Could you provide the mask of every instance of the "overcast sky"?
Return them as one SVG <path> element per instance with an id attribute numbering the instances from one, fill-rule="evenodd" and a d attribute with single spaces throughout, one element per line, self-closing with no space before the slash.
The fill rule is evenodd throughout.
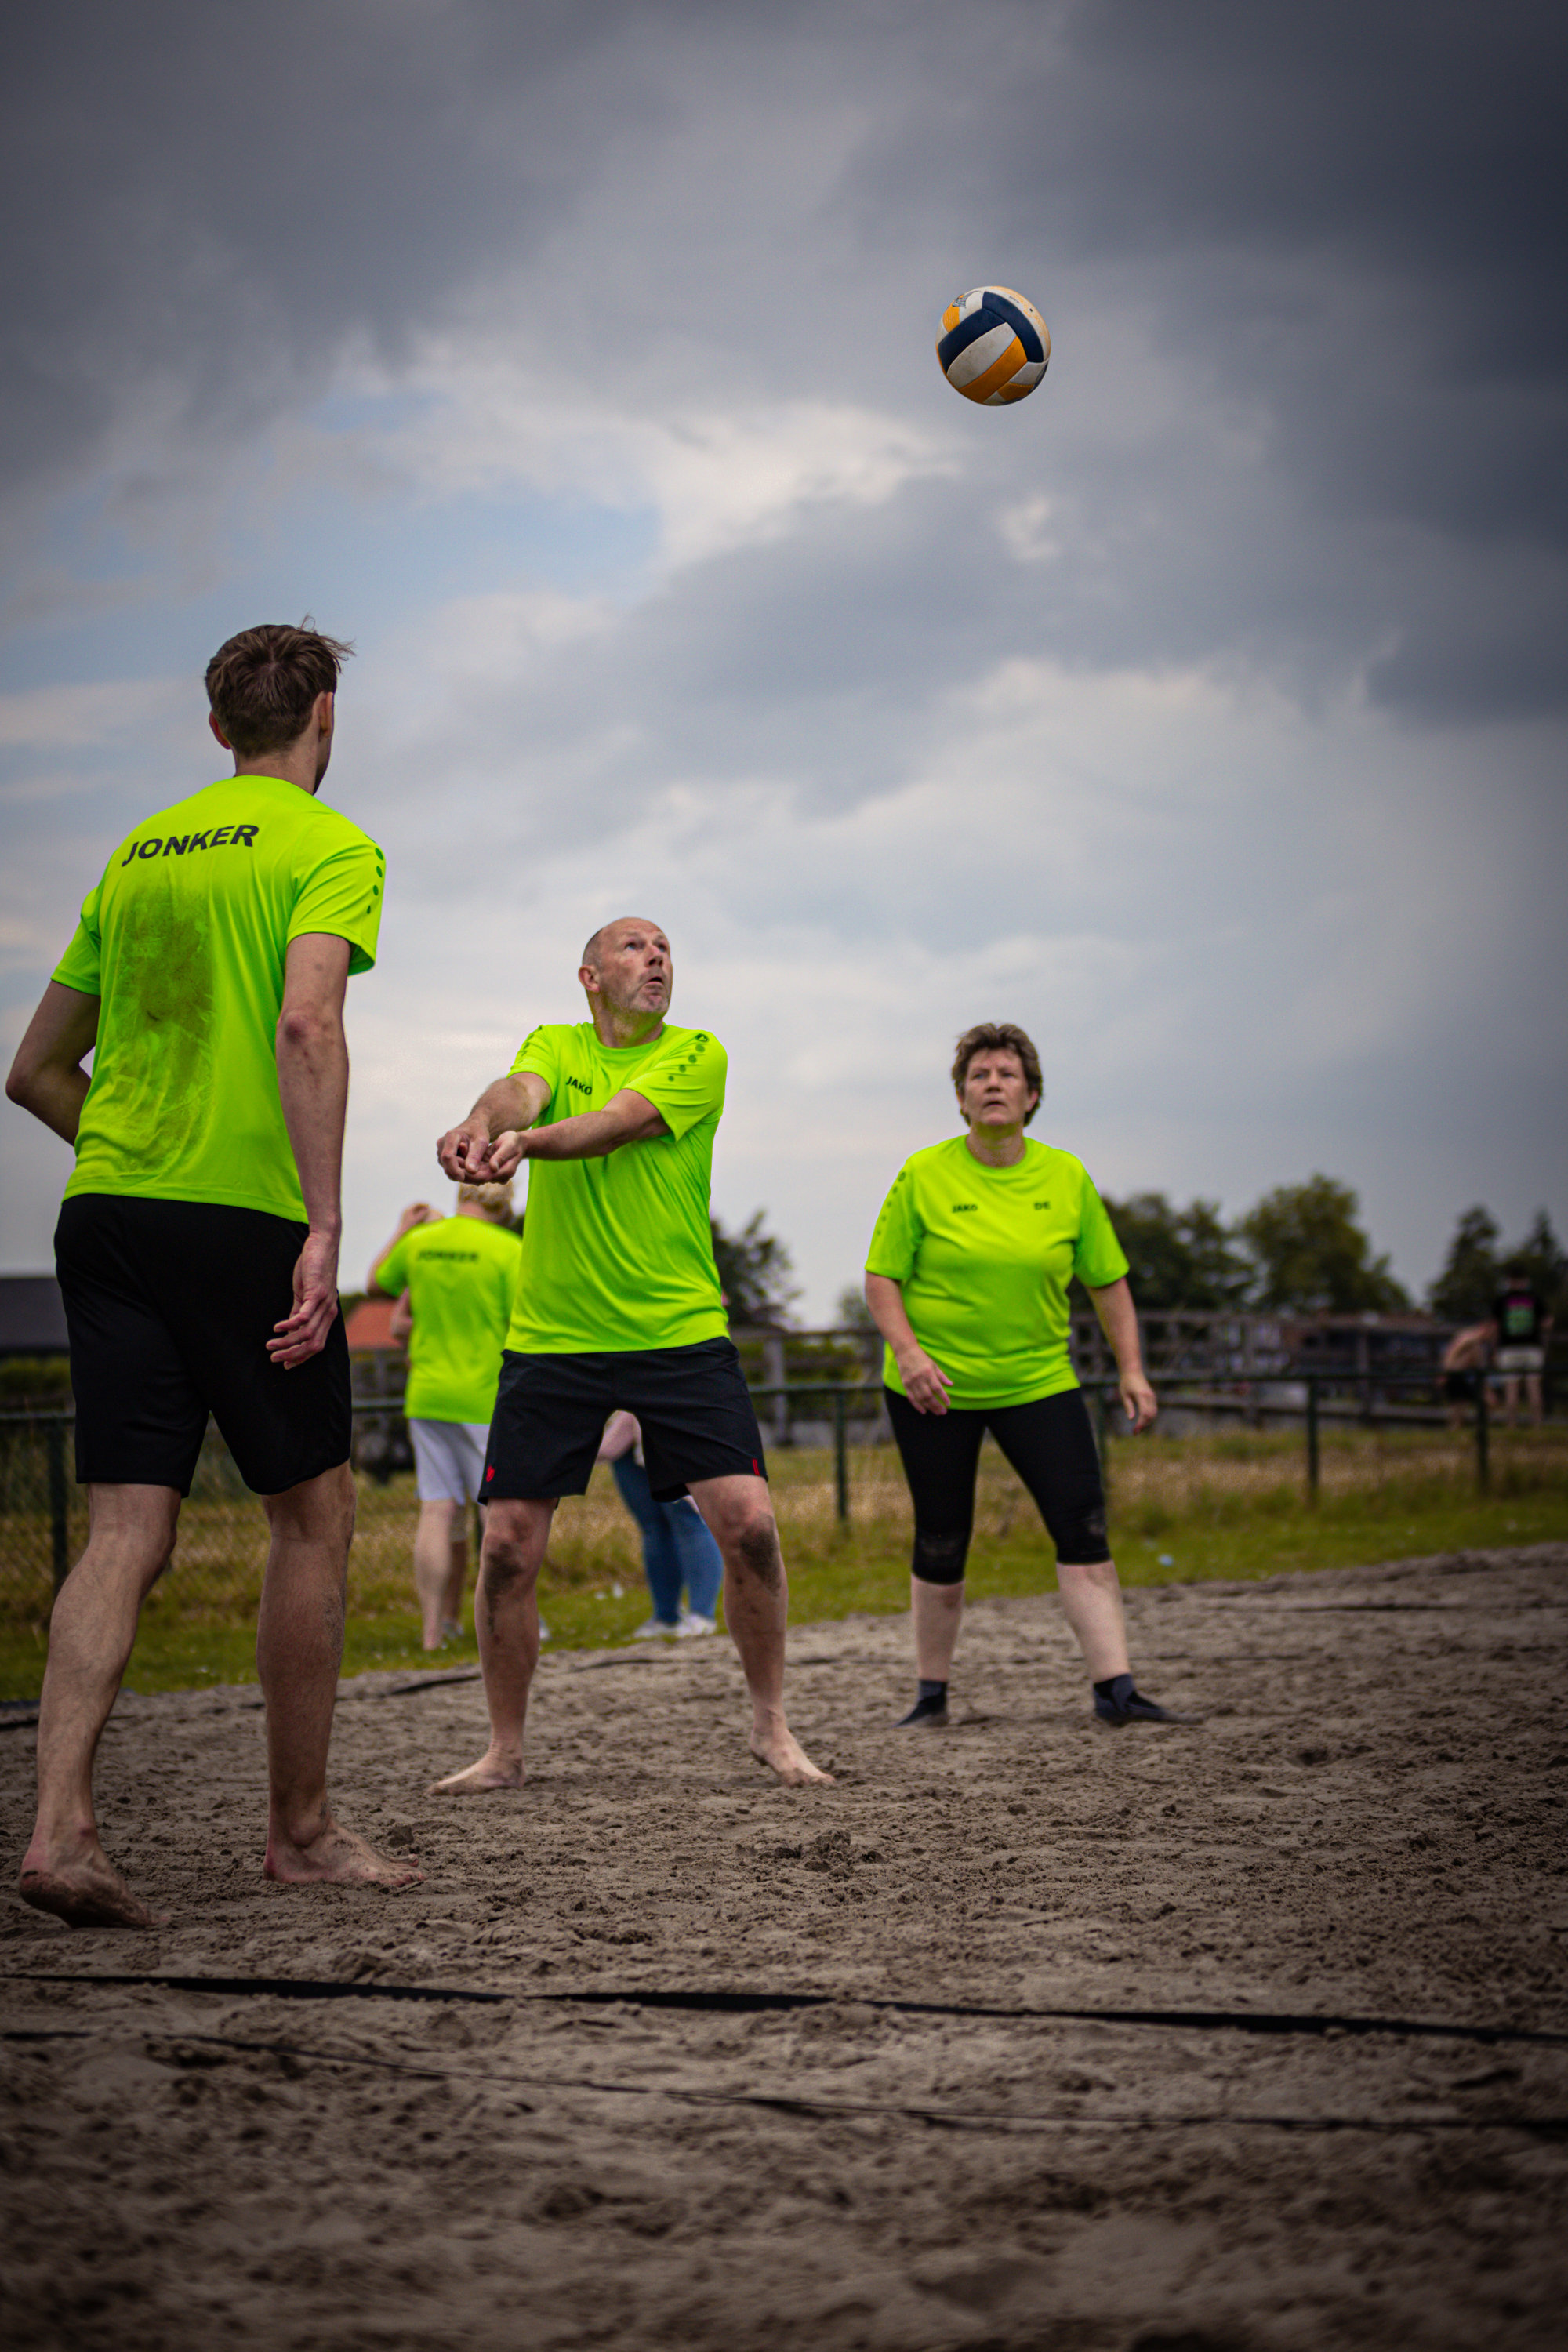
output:
<path id="1" fill-rule="evenodd" d="M 1563 12 L 1506 0 L 1259 10 L 1253 0 L 889 0 L 735 7 L 472 0 L 269 0 L 256 8 L 60 0 L 9 33 L 0 475 L 8 554 L 0 644 L 4 1043 L 7 1056 L 114 842 L 142 815 L 212 779 L 201 670 L 235 629 L 306 613 L 355 642 L 326 796 L 385 845 L 390 875 L 378 970 L 352 984 L 345 1284 L 353 1284 L 406 1200 L 447 1196 L 431 1148 L 539 1019 L 574 1019 L 581 940 L 619 911 L 662 921 L 676 947 L 675 1018 L 716 1030 L 731 1055 L 714 1202 L 731 1223 L 760 1207 L 792 1248 L 816 1318 L 858 1273 L 875 1210 L 902 1158 L 955 1128 L 945 1073 L 956 1031 L 980 1018 L 1019 1020 L 1040 1045 L 1048 1095 L 1033 1133 L 1078 1151 L 1105 1191 L 1216 1196 L 1230 1212 L 1319 1168 L 1350 1182 L 1404 1280 L 1424 1288 L 1461 1210 L 1485 1201 L 1514 1236 L 1542 1204 L 1568 1227 L 1563 924 L 1568 542 Z M 1050 322 L 1050 372 L 1022 406 L 975 410 L 944 384 L 932 349 L 944 304 L 986 280 L 1021 289 Z M 11 1108 L 0 1121 L 0 1266 L 43 1268 L 68 1156 Z"/>

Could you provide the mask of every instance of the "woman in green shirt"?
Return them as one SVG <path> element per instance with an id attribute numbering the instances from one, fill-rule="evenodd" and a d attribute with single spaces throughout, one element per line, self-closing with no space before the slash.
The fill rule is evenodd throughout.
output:
<path id="1" fill-rule="evenodd" d="M 959 1039 L 952 1075 L 967 1132 L 912 1155 L 881 1207 L 868 1259 L 865 1297 L 886 1342 L 885 1396 L 916 1514 L 911 1595 L 919 1689 L 905 1726 L 945 1725 L 948 1685 L 962 1610 L 980 1447 L 987 1427 L 1033 1496 L 1057 1547 L 1060 1598 L 1094 1682 L 1095 1714 L 1110 1724 L 1177 1719 L 1139 1694 L 1131 1672 L 1119 1582 L 1109 1549 L 1098 1450 L 1068 1352 L 1068 1283 L 1075 1274 L 1086 1284 L 1118 1364 L 1121 1402 L 1135 1433 L 1154 1421 L 1158 1404 L 1143 1371 L 1126 1260 L 1088 1173 L 1075 1157 L 1025 1137 L 1043 1091 L 1038 1056 L 1027 1034 L 1014 1024 L 980 1024 Z"/>

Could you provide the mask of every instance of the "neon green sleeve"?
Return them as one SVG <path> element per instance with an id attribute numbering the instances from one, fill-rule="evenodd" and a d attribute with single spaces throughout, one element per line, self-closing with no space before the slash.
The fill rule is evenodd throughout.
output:
<path id="1" fill-rule="evenodd" d="M 1079 1232 L 1074 1253 L 1074 1271 L 1087 1287 L 1103 1287 L 1119 1280 L 1129 1272 L 1129 1262 L 1119 1243 L 1109 1216 L 1087 1171 L 1083 1171 Z"/>
<path id="2" fill-rule="evenodd" d="M 526 1073 L 542 1076 L 550 1090 L 550 1098 L 552 1102 L 560 1089 L 560 1054 L 555 1024 L 540 1024 L 525 1037 L 510 1066 L 510 1075 Z"/>
<path id="3" fill-rule="evenodd" d="M 908 1162 L 898 1176 L 879 1213 L 866 1263 L 866 1270 L 902 1284 L 913 1272 L 922 1232 L 915 1200 L 915 1186 Z"/>
<path id="4" fill-rule="evenodd" d="M 670 1051 L 641 1068 L 629 1083 L 630 1089 L 643 1096 L 659 1111 L 672 1136 L 679 1139 L 708 1116 L 722 1113 L 728 1058 L 721 1043 L 709 1033 L 692 1032 L 672 1042 Z"/>
<path id="5" fill-rule="evenodd" d="M 384 861 L 382 851 L 363 835 L 342 842 L 314 864 L 303 880 L 289 926 L 288 940 L 306 934 L 322 933 L 344 939 L 351 945 L 350 973 L 360 973 L 374 968 L 383 899 Z"/>
<path id="6" fill-rule="evenodd" d="M 84 902 L 77 929 L 52 977 L 57 982 L 87 994 L 101 995 L 101 960 L 99 910 L 101 885 L 98 885 Z"/>

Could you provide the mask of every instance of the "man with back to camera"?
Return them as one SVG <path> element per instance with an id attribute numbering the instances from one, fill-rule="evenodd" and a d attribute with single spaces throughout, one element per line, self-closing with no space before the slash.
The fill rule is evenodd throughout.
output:
<path id="1" fill-rule="evenodd" d="M 438 1790 L 470 1793 L 521 1786 L 523 1727 L 538 1650 L 536 1585 L 557 1500 L 585 1491 L 607 1415 L 622 1408 L 640 1422 L 652 1494 L 661 1501 L 689 1491 L 725 1558 L 725 1610 L 752 1702 L 752 1753 L 789 1786 L 827 1782 L 790 1733 L 782 1701 L 787 1590 L 756 1419 L 729 1332 L 711 1248 L 709 1200 L 712 1140 L 723 1108 L 726 1054 L 712 1034 L 667 1024 L 673 975 L 669 943 L 657 925 L 629 917 L 603 925 L 584 947 L 579 975 L 592 1019 L 536 1028 L 523 1042 L 511 1069 L 437 1146 L 445 1172 L 461 1181 L 505 1181 L 525 1159 L 531 1166 L 520 1282 L 486 1460 L 487 1521 L 475 1611 L 491 1735 L 480 1761 L 437 1784 Z"/>
<path id="2" fill-rule="evenodd" d="M 55 1239 L 76 1402 L 77 1477 L 89 1489 L 89 1540 L 56 1600 L 37 1728 L 38 1815 L 19 1879 L 24 1900 L 79 1927 L 160 1925 L 103 1853 L 91 1800 L 93 1759 L 132 1650 L 142 1602 L 170 1558 L 210 1412 L 271 1526 L 256 1649 L 267 1714 L 268 1808 L 265 1874 L 289 1884 L 408 1885 L 421 1876 L 336 1823 L 326 1799 L 327 1761 L 343 1632 L 346 1565 L 354 1517 L 348 1358 L 337 1295 L 342 1149 L 349 1072 L 342 1008 L 348 975 L 373 966 L 384 883 L 382 852 L 356 824 L 314 799 L 330 761 L 340 665 L 351 650 L 304 624 L 250 628 L 222 646 L 205 672 L 212 734 L 234 756 L 235 774 L 148 818 L 115 849 L 17 1052 L 6 1091 L 76 1149 Z"/>
<path id="3" fill-rule="evenodd" d="M 404 1402 L 416 1463 L 420 1508 L 415 1548 L 416 1585 L 421 1609 L 423 1647 L 433 1652 L 458 1633 L 467 1566 L 462 1515 L 469 1503 L 482 1499 L 482 1475 L 489 1430 L 521 1262 L 521 1238 L 510 1228 L 511 1185 L 459 1185 L 454 1213 L 440 1219 L 421 1201 L 405 1211 L 393 1238 L 371 1266 L 367 1287 L 395 1297 L 406 1291 L 411 1310 L 409 1376 Z"/>

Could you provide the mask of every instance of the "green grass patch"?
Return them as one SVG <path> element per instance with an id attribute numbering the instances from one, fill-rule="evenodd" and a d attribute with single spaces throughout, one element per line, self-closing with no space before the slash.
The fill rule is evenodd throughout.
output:
<path id="1" fill-rule="evenodd" d="M 1315 1510 L 1303 1505 L 1298 1449 L 1269 1433 L 1113 1453 L 1111 1535 L 1125 1585 L 1249 1578 L 1568 1538 L 1568 1448 L 1521 1437 L 1496 1465 L 1492 1495 L 1479 1498 L 1466 1475 L 1425 1465 L 1414 1446 L 1334 1447 L 1342 1465 L 1364 1470 L 1361 1483 L 1327 1484 Z M 790 1572 L 793 1622 L 905 1610 L 909 1592 L 909 1528 L 896 1468 L 885 1455 L 858 1462 L 851 1526 L 837 1525 L 826 1457 L 779 1455 L 774 1484 Z M 174 1569 L 146 1606 L 125 1681 L 138 1693 L 254 1681 L 254 1615 L 264 1539 L 254 1504 L 236 1507 L 252 1551 L 204 1564 L 217 1540 L 193 1503 Z M 560 1515 L 540 1593 L 554 1651 L 604 1648 L 626 1642 L 649 1612 L 635 1534 L 605 1477 Z M 413 1670 L 477 1662 L 472 1632 L 436 1654 L 421 1650 L 408 1562 L 414 1507 L 411 1481 L 363 1494 L 342 1671 Z M 972 1599 L 1054 1591 L 1051 1549 L 1030 1506 L 995 1464 L 984 1468 L 967 1584 Z M 47 1642 L 42 1609 L 32 1608 L 29 1622 L 0 1622 L 0 1696 L 34 1697 L 41 1684 Z"/>

